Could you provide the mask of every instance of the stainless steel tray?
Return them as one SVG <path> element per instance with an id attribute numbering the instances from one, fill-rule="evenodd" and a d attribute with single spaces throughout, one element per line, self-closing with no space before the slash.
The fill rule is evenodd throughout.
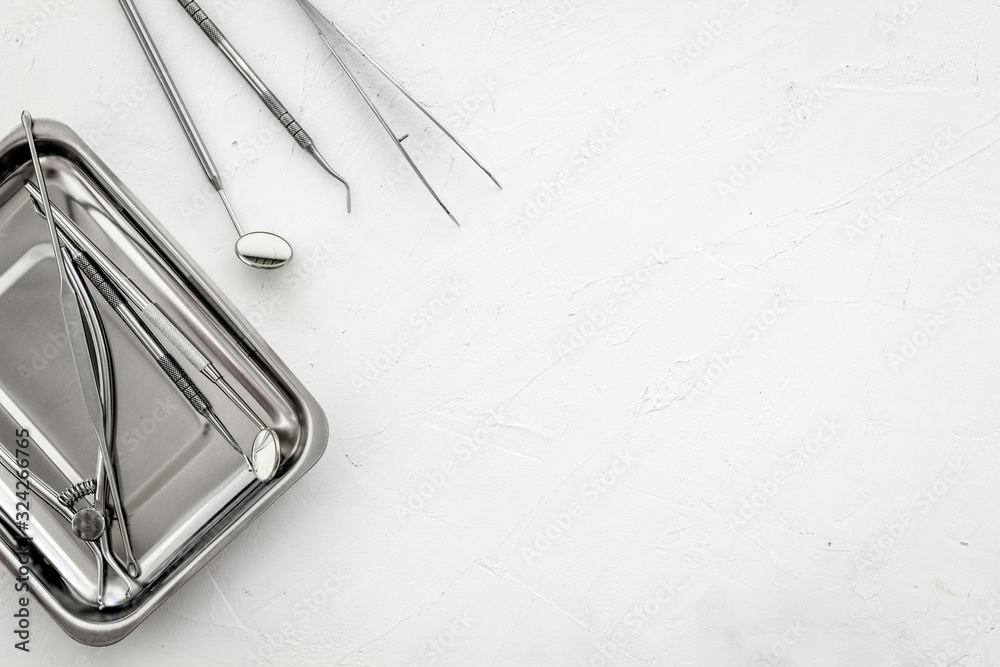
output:
<path id="1" fill-rule="evenodd" d="M 282 462 L 272 482 L 259 483 L 218 434 L 197 415 L 102 299 L 99 305 L 115 356 L 119 401 L 117 460 L 125 510 L 139 564 L 141 589 L 126 597 L 125 584 L 109 571 L 103 609 L 96 604 L 96 560 L 90 548 L 74 536 L 65 520 L 34 497 L 28 534 L 33 536 L 29 562 L 31 594 L 72 638 L 95 647 L 120 641 L 321 458 L 328 438 L 328 425 L 319 405 L 239 313 L 76 134 L 58 122 L 38 120 L 34 131 L 52 200 L 192 338 L 247 401 L 279 433 Z M 28 428 L 30 471 L 58 491 L 95 474 L 97 451 L 89 442 L 76 437 L 90 423 L 76 383 L 71 351 L 66 347 L 58 301 L 58 278 L 44 219 L 39 216 L 22 184 L 34 179 L 28 147 L 19 129 L 0 141 L 0 446 L 14 453 L 17 430 Z M 13 574 L 18 570 L 15 479 L 0 467 L 0 559 Z M 183 364 L 238 440 L 249 450 L 256 429 L 209 381 Z M 122 554 L 116 530 L 111 530 L 113 549 Z"/>

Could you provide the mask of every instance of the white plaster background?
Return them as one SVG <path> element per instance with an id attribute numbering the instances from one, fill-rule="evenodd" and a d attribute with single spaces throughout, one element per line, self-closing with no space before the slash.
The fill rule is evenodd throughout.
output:
<path id="1" fill-rule="evenodd" d="M 502 193 L 453 148 L 439 143 L 423 164 L 464 227 L 456 229 L 415 180 L 388 178 L 402 163 L 293 0 L 209 2 L 206 9 L 355 186 L 356 211 L 345 216 L 342 189 L 284 134 L 267 135 L 273 124 L 260 102 L 175 3 L 140 0 L 139 5 L 220 166 L 233 163 L 226 188 L 246 227 L 283 233 L 298 251 L 294 266 L 269 274 L 244 268 L 231 253 L 234 236 L 115 1 L 4 0 L 0 59 L 0 126 L 14 128 L 22 108 L 63 121 L 80 133 L 252 321 L 326 408 L 332 432 L 327 453 L 314 469 L 126 640 L 102 651 L 75 645 L 45 615 L 36 616 L 30 664 L 51 665 L 867 665 L 1000 664 L 997 496 L 1000 371 L 999 280 L 989 281 L 968 301 L 953 290 L 993 270 L 1000 245 L 1000 15 L 993 1 L 644 0 L 319 2 L 433 109 L 443 115 L 489 80 L 489 94 L 449 124 L 504 183 Z M 362 67 L 415 148 L 427 125 Z M 358 389 L 351 380 L 401 333 L 412 341 L 376 379 Z M 774 150 L 744 185 L 723 198 L 717 185 L 765 146 Z M 460 296 L 426 327 L 416 322 L 451 280 Z M 625 126 L 600 155 L 583 153 L 609 121 Z M 565 184 L 532 220 L 515 218 L 561 177 Z M 441 484 L 410 515 L 399 512 L 431 477 Z M 583 486 L 617 460 L 620 473 L 598 493 Z M 676 59 L 707 23 L 703 53 L 684 64 Z M 14 609 L 13 579 L 0 576 L 0 609 Z M 0 664 L 24 664 L 8 638 L 0 647 Z M 839 425 L 834 438 L 808 445 L 826 419 Z M 736 342 L 743 351 L 726 369 L 711 364 Z M 913 336 L 921 347 L 905 364 L 892 363 Z M 461 443 L 479 430 L 484 443 L 476 453 Z M 851 227 L 868 207 L 875 211 L 865 229 Z"/>

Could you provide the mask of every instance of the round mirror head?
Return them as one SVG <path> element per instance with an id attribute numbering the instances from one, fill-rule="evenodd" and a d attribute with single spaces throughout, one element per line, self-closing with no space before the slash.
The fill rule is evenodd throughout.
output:
<path id="1" fill-rule="evenodd" d="M 104 533 L 106 525 L 104 515 L 92 507 L 85 507 L 74 514 L 72 521 L 72 528 L 74 532 L 80 539 L 91 542 L 96 540 Z"/>
<path id="2" fill-rule="evenodd" d="M 270 269 L 275 269 L 284 265 L 291 259 L 293 252 L 291 246 L 281 237 L 268 232 L 251 232 L 242 236 L 237 240 L 235 248 L 238 256 L 244 263 L 255 268 Z"/>
<path id="3" fill-rule="evenodd" d="M 251 459 L 255 476 L 262 482 L 270 481 L 276 473 L 280 459 L 280 450 L 278 437 L 274 429 L 264 429 L 259 432 L 254 441 Z"/>

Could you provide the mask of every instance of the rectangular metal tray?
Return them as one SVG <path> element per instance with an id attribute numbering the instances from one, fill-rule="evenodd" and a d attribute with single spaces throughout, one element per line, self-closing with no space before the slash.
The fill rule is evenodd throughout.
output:
<path id="1" fill-rule="evenodd" d="M 124 584 L 109 570 L 103 610 L 96 605 L 96 564 L 93 550 L 74 536 L 67 522 L 38 499 L 31 501 L 30 593 L 73 639 L 96 647 L 120 641 L 202 567 L 320 458 L 326 447 L 328 428 L 322 409 L 259 335 L 75 133 L 60 122 L 37 120 L 34 129 L 51 199 L 192 338 L 236 389 L 280 436 L 281 464 L 273 481 L 260 484 L 221 436 L 197 415 L 103 300 L 98 303 L 114 353 L 118 390 L 117 464 L 132 543 L 141 568 L 141 589 L 126 597 Z M 14 453 L 17 430 L 28 428 L 30 471 L 57 491 L 96 474 L 97 452 L 89 440 L 76 437 L 89 423 L 65 337 L 58 301 L 58 276 L 44 219 L 38 214 L 22 184 L 35 178 L 24 133 L 17 129 L 0 141 L 0 446 Z M 0 558 L 11 573 L 18 571 L 15 478 L 0 467 Z M 221 418 L 248 452 L 256 429 L 209 381 L 184 363 L 190 376 L 212 403 Z M 122 554 L 116 528 L 109 529 L 115 553 Z"/>

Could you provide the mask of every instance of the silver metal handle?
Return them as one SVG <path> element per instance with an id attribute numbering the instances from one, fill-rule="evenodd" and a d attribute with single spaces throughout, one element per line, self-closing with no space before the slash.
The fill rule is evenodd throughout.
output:
<path id="1" fill-rule="evenodd" d="M 197 3 L 192 0 L 178 0 L 192 18 L 212 41 L 218 46 L 225 38 L 214 23 L 200 7 Z"/>
<path id="2" fill-rule="evenodd" d="M 145 54 L 179 121 L 207 176 L 217 191 L 222 189 L 221 177 L 201 136 L 155 45 L 132 0 L 118 0 Z"/>
<path id="3" fill-rule="evenodd" d="M 299 145 L 304 149 L 309 150 L 314 142 L 301 126 L 269 89 L 260 95 L 261 99 L 273 115 Z"/>
<path id="4" fill-rule="evenodd" d="M 227 58 L 251 86 L 273 115 L 300 146 L 307 150 L 313 145 L 313 141 L 300 125 L 226 38 L 195 0 L 178 0 L 179 3 L 214 44 L 224 53 Z"/>

